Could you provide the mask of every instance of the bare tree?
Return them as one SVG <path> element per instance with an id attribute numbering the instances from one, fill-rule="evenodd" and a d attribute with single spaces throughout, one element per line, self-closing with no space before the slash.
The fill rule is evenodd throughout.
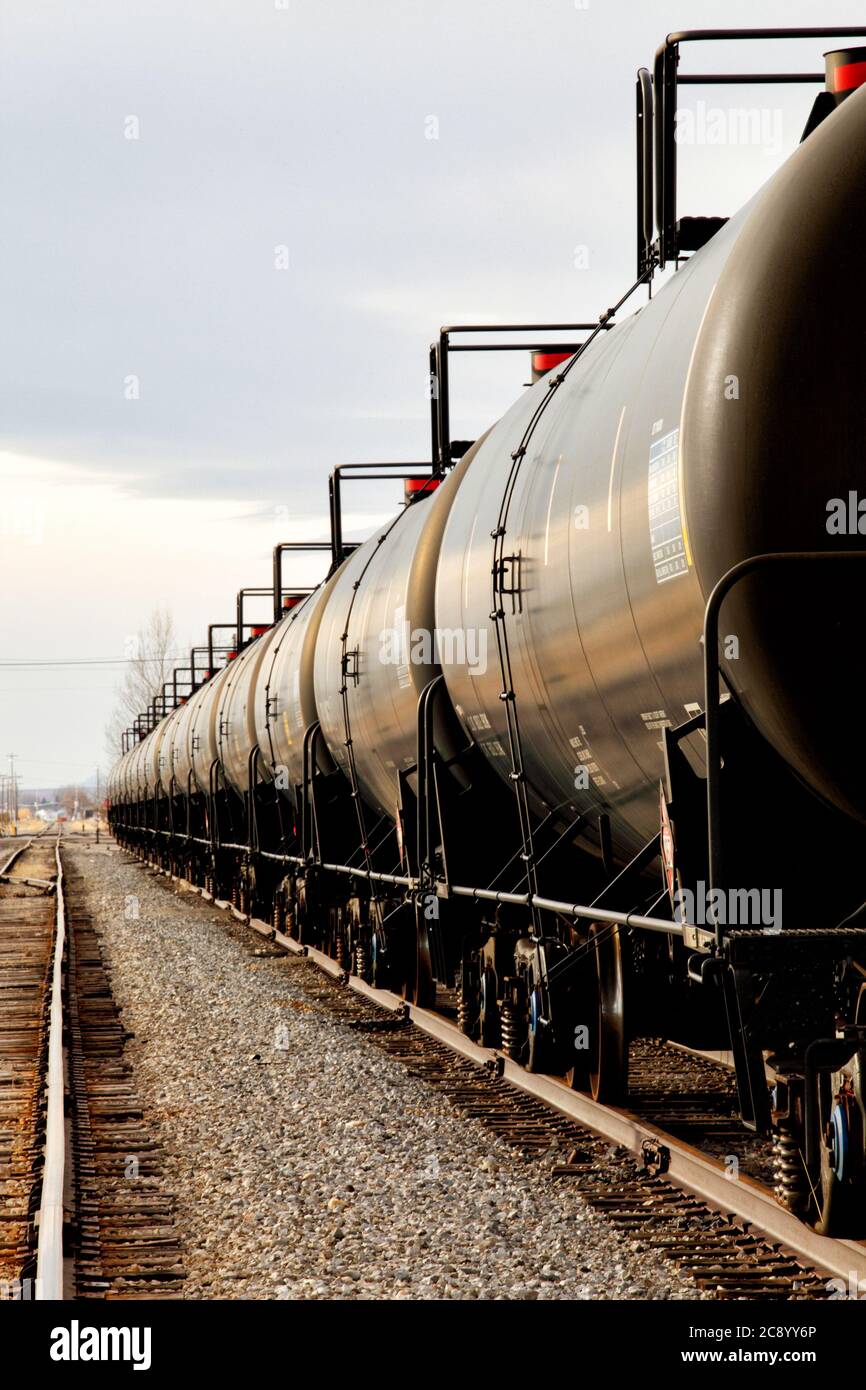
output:
<path id="1" fill-rule="evenodd" d="M 67 786 L 58 790 L 56 799 L 63 808 L 67 815 L 71 817 L 76 809 L 80 813 L 94 806 L 93 798 L 87 790 L 79 786 Z"/>
<path id="2" fill-rule="evenodd" d="M 173 620 L 167 609 L 157 607 L 152 611 L 145 627 L 127 641 L 128 664 L 118 688 L 115 707 L 106 729 L 107 746 L 111 759 L 119 757 L 122 750 L 122 732 L 130 726 L 137 715 L 144 712 L 162 690 L 177 662 L 175 651 L 177 640 Z"/>

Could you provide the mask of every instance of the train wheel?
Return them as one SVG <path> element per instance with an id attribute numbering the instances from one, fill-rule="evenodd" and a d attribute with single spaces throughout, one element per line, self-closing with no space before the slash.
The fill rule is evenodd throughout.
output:
<path id="1" fill-rule="evenodd" d="M 305 882 L 299 882 L 296 889 L 293 912 L 293 929 L 292 934 L 300 944 L 311 945 L 319 945 L 311 917 L 310 899 Z"/>
<path id="2" fill-rule="evenodd" d="M 497 983 L 495 971 L 489 966 L 485 966 L 481 973 L 480 982 L 480 994 L 479 1021 L 481 1046 L 498 1047 L 501 1041 L 501 1027 L 499 1010 L 497 1000 Z"/>
<path id="3" fill-rule="evenodd" d="M 833 1096 L 827 1137 L 822 1136 L 820 1184 L 822 1203 L 821 1217 L 815 1227 L 819 1234 L 832 1237 L 862 1238 L 866 1233 L 866 1135 L 864 1131 L 864 1093 L 866 1089 L 866 1049 L 861 1048 L 855 1054 L 846 1070 L 834 1074 L 832 1085 Z M 866 986 L 861 986 L 855 1012 L 855 1023 L 861 1027 L 866 1021 Z"/>
<path id="4" fill-rule="evenodd" d="M 571 1036 L 563 1039 L 563 1062 L 566 1079 L 571 1089 L 586 1092 L 591 1090 L 591 1074 L 596 1044 L 592 1041 L 596 1029 L 593 1021 L 597 1011 L 597 986 L 594 958 L 585 954 L 583 960 L 575 972 L 577 982 L 574 991 L 570 1024 Z M 589 948 L 585 944 L 580 947 L 582 954 L 587 952 Z"/>
<path id="5" fill-rule="evenodd" d="M 543 1016 L 543 996 L 540 988 L 536 986 L 528 996 L 527 1053 L 526 1069 L 532 1073 L 541 1073 L 551 1069 L 552 1059 L 552 1052 L 549 1027 Z"/>
<path id="6" fill-rule="evenodd" d="M 866 1233 L 866 1191 L 861 1163 L 856 1156 L 862 1155 L 863 1143 L 862 1115 L 852 1090 L 840 1090 L 835 1098 L 830 1123 L 830 1144 L 822 1143 L 821 1179 L 822 1213 L 815 1229 L 819 1234 L 832 1237 L 860 1238 Z"/>
<path id="7" fill-rule="evenodd" d="M 420 1008 L 431 1008 L 435 1005 L 436 993 L 436 986 L 433 972 L 428 930 L 421 916 L 417 913 L 416 918 L 417 927 L 416 936 L 416 966 L 412 1001 Z"/>
<path id="8" fill-rule="evenodd" d="M 623 1104 L 628 1092 L 628 1045 L 625 1026 L 624 991 L 624 965 L 620 932 L 608 926 L 593 925 L 590 929 L 591 957 L 595 963 L 595 1008 L 589 1020 L 589 1049 L 588 1064 L 590 1089 L 593 1099 L 604 1104 Z"/>
<path id="9" fill-rule="evenodd" d="M 414 999 L 417 970 L 417 951 L 414 928 L 414 924 L 406 921 L 406 929 L 399 933 L 396 946 L 397 952 L 395 971 L 402 998 L 408 1002 Z"/>
<path id="10" fill-rule="evenodd" d="M 371 936 L 370 947 L 369 980 L 372 985 L 377 988 L 388 988 L 390 981 L 390 971 L 388 967 L 387 953 L 384 949 L 378 932 L 374 931 Z"/>

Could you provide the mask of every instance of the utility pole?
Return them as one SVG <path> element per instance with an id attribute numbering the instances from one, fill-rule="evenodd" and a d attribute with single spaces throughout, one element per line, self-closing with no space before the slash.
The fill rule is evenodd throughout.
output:
<path id="1" fill-rule="evenodd" d="M 10 806 L 12 817 L 12 834 L 17 835 L 18 808 L 17 785 L 17 779 L 14 770 L 14 762 L 17 755 L 9 753 L 10 775 Z"/>
<path id="2" fill-rule="evenodd" d="M 100 821 L 100 769 L 97 765 L 96 774 L 96 825 L 95 829 L 96 837 L 96 844 L 99 845 Z"/>

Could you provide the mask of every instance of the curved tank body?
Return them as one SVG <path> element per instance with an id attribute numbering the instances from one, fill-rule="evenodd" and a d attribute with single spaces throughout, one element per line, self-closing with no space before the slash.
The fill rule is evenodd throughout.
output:
<path id="1" fill-rule="evenodd" d="M 124 771 L 123 782 L 123 793 L 126 803 L 133 803 L 137 798 L 137 786 L 135 772 L 136 762 L 140 747 L 140 742 L 135 744 L 129 752 Z"/>
<path id="2" fill-rule="evenodd" d="M 196 716 L 196 710 L 206 697 L 209 681 L 199 687 L 179 710 L 179 716 L 171 747 L 171 774 L 176 794 L 185 795 L 190 784 L 189 780 L 192 769 L 192 760 L 190 744 L 191 732 Z"/>
<path id="3" fill-rule="evenodd" d="M 124 804 L 129 804 L 132 800 L 131 768 L 137 745 L 131 747 L 124 756 L 119 767 L 118 772 L 116 798 Z"/>
<path id="4" fill-rule="evenodd" d="M 217 735 L 217 713 L 224 685 L 228 678 L 233 663 L 231 662 L 218 672 L 202 689 L 203 698 L 196 706 L 191 718 L 189 728 L 189 755 L 192 766 L 193 780 L 198 791 L 206 794 L 210 788 L 210 770 L 219 755 Z"/>
<path id="5" fill-rule="evenodd" d="M 147 796 L 153 798 L 162 788 L 162 765 L 161 752 L 171 717 L 161 719 L 145 740 L 145 751 L 142 759 L 140 776 Z"/>
<path id="6" fill-rule="evenodd" d="M 327 599 L 315 651 L 315 700 L 322 731 L 335 762 L 352 782 L 348 740 L 351 744 L 357 784 L 368 805 L 394 820 L 399 800 L 399 773 L 415 767 L 418 699 L 426 684 L 440 673 L 439 649 L 444 636 L 437 632 L 434 605 L 437 558 L 451 507 L 470 461 L 469 454 L 435 492 L 408 505 L 395 519 L 348 557 Z M 446 755 L 455 749 L 447 709 L 437 713 L 436 742 Z"/>
<path id="7" fill-rule="evenodd" d="M 295 801 L 295 787 L 303 783 L 304 737 L 307 729 L 318 719 L 313 677 L 313 661 L 322 615 L 340 571 L 337 571 L 285 617 L 275 630 L 275 638 L 262 664 L 254 694 L 254 715 L 256 734 L 262 758 L 278 788 Z M 333 761 L 319 740 L 319 765 L 322 772 L 333 770 Z"/>
<path id="8" fill-rule="evenodd" d="M 128 781 L 129 797 L 130 801 L 137 801 L 143 799 L 146 794 L 146 785 L 144 777 L 144 765 L 148 749 L 148 741 L 152 736 L 152 732 L 138 743 L 134 750 L 130 765 Z"/>
<path id="9" fill-rule="evenodd" d="M 218 753 L 226 778 L 235 791 L 242 795 L 249 789 L 249 765 L 252 752 L 257 742 L 255 720 L 255 688 L 267 654 L 276 637 L 278 627 L 272 627 L 248 645 L 231 664 L 222 686 L 217 710 L 216 727 Z M 257 772 L 257 781 L 262 780 L 262 769 L 269 778 L 269 763 L 263 758 Z"/>
<path id="10" fill-rule="evenodd" d="M 162 792 L 167 795 L 171 794 L 174 759 L 174 747 L 180 731 L 185 704 L 179 704 L 169 713 L 160 726 L 163 731 L 157 755 L 157 764 L 159 783 Z"/>
<path id="11" fill-rule="evenodd" d="M 722 573 L 751 554 L 784 550 L 864 548 L 864 537 L 828 535 L 828 502 L 856 488 L 866 450 L 866 416 L 850 410 L 866 376 L 866 282 L 860 265 L 866 229 L 866 95 L 863 90 L 812 135 L 762 191 L 640 311 L 595 341 L 552 395 L 521 461 L 505 522 L 506 593 L 493 593 L 494 540 L 514 452 L 549 383 L 542 379 L 491 431 L 461 482 L 459 504 L 452 508 L 440 553 L 436 592 L 436 625 L 464 632 L 490 655 L 485 669 L 445 654 L 442 668 L 463 726 L 506 778 L 511 770 L 494 608 L 502 609 L 525 768 L 533 800 L 540 808 L 570 803 L 588 815 L 609 811 L 618 858 L 635 853 L 658 829 L 661 727 L 680 724 L 703 705 L 702 632 L 705 602 Z M 858 606 L 853 585 L 847 609 L 841 572 L 826 564 L 820 569 L 753 576 L 721 608 L 722 666 L 729 688 L 754 725 L 808 786 L 848 814 L 864 816 L 864 755 L 834 713 L 840 690 L 859 688 Z"/>

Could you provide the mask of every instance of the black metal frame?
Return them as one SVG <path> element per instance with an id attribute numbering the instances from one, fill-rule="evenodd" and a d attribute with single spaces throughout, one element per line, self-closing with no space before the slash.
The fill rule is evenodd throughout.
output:
<path id="1" fill-rule="evenodd" d="M 428 472 L 432 466 L 429 461 L 372 461 L 347 463 L 336 466 L 329 476 L 329 506 L 331 537 L 332 571 L 338 568 L 346 557 L 359 546 L 360 542 L 346 542 L 343 537 L 342 514 L 342 482 L 346 481 L 395 480 L 435 476 L 435 472 Z M 369 471 L 382 469 L 395 471 Z"/>
<path id="2" fill-rule="evenodd" d="M 296 587 L 286 588 L 283 581 L 283 554 L 304 552 L 313 553 L 327 552 L 333 557 L 333 542 L 322 541 L 320 542 L 280 542 L 273 548 L 273 578 L 272 582 L 273 600 L 273 623 L 279 622 L 284 613 L 283 604 L 284 598 L 311 592 L 311 590 Z"/>
<path id="3" fill-rule="evenodd" d="M 257 623 L 244 621 L 244 609 L 246 599 L 267 597 L 274 601 L 272 587 L 245 587 L 238 591 L 236 598 L 236 649 L 238 653 L 245 644 L 243 633 L 248 630 L 253 634 L 257 628 L 265 628 L 270 626 L 270 621 Z"/>
<path id="4" fill-rule="evenodd" d="M 866 27 L 809 28 L 708 29 L 679 31 L 669 34 L 656 52 L 652 80 L 646 68 L 638 71 L 636 90 L 637 160 L 637 274 L 656 264 L 659 269 L 678 261 L 682 252 L 695 250 L 727 219 L 723 218 L 677 218 L 677 157 L 676 134 L 677 94 L 679 85 L 711 85 L 824 83 L 825 73 L 679 73 L 680 47 L 685 43 L 801 39 L 842 39 L 866 37 Z M 656 237 L 652 226 L 653 186 Z M 652 126 L 653 140 L 648 136 Z"/>
<path id="5" fill-rule="evenodd" d="M 454 441 L 451 437 L 451 413 L 449 357 L 451 353 L 518 351 L 531 353 L 539 351 L 575 353 L 584 342 L 522 343 L 451 343 L 452 335 L 487 333 L 517 333 L 592 332 L 600 326 L 595 322 L 540 324 L 501 324 L 451 325 L 440 328 L 438 340 L 431 344 L 429 351 L 431 413 L 431 459 L 434 470 L 444 475 L 470 446 L 466 440 Z M 607 329 L 615 325 L 607 320 L 602 326 Z"/>
<path id="6" fill-rule="evenodd" d="M 208 633 L 207 644 L 209 668 L 211 679 L 216 673 L 214 661 L 216 653 L 227 653 L 238 650 L 240 645 L 238 638 L 238 627 L 237 620 L 232 622 L 214 623 L 208 625 Z M 228 631 L 234 634 L 236 644 L 235 647 L 228 646 L 214 647 L 213 634 L 220 631 Z"/>

